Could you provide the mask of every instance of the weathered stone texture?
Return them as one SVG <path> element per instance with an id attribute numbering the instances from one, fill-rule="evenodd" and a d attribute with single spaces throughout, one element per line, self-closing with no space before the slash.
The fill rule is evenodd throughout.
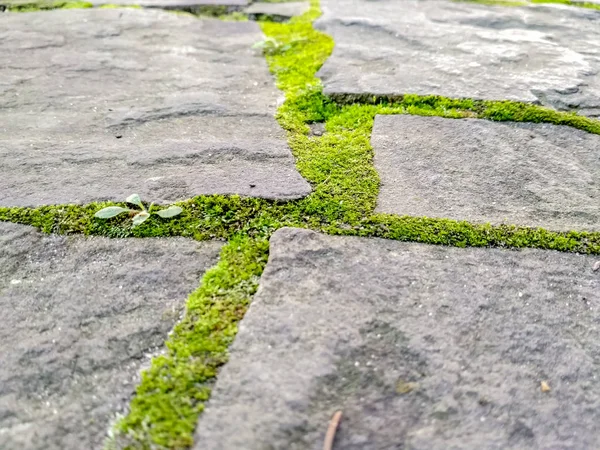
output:
<path id="1" fill-rule="evenodd" d="M 600 230 L 600 210 L 597 205 L 600 194 L 600 136 L 567 127 L 547 124 L 503 123 L 472 119 L 448 119 L 433 117 L 398 115 L 376 117 L 371 141 L 375 152 L 375 166 L 381 178 L 381 184 L 377 211 L 405 215 L 445 218 L 495 224 L 504 223 L 558 230 Z"/>
<path id="2" fill-rule="evenodd" d="M 196 450 L 320 449 L 331 415 L 339 409 L 344 413 L 334 448 L 349 450 L 399 449 L 424 450 L 596 449 L 598 443 L 600 414 L 600 273 L 593 271 L 594 257 L 538 250 L 462 249 L 373 239 L 323 236 L 307 230 L 281 229 L 272 237 L 269 261 L 258 292 L 239 329 L 228 364 L 221 371 L 213 395 L 196 429 Z M 541 392 L 541 380 L 550 385 L 550 392 Z"/>
<path id="3" fill-rule="evenodd" d="M 263 38 L 257 23 L 204 20 L 156 10 L 108 9 L 104 10 L 64 10 L 3 16 L 0 32 L 0 136 L 0 206 L 27 206 L 123 199 L 135 191 L 148 201 L 171 202 L 202 194 L 228 193 L 282 199 L 298 198 L 309 193 L 310 187 L 297 171 L 283 131 L 274 120 L 278 92 L 262 55 L 250 47 Z"/>
<path id="4" fill-rule="evenodd" d="M 115 413 L 124 411 L 138 382 L 140 367 L 148 363 L 150 355 L 158 351 L 181 313 L 188 295 L 198 287 L 203 272 L 216 262 L 221 244 L 216 242 L 201 243 L 181 238 L 159 239 L 118 239 L 48 236 L 22 225 L 0 223 L 0 307 L 3 319 L 0 331 L 0 448 L 4 450 L 67 450 L 100 449 Z"/>
<path id="5" fill-rule="evenodd" d="M 513 100 L 538 103 L 561 110 L 576 110 L 585 115 L 600 117 L 600 11 L 577 7 L 559 8 L 543 5 L 520 7 L 493 6 L 442 0 L 378 0 L 322 0 L 324 14 L 317 25 L 335 39 L 336 44 L 332 55 L 319 72 L 327 94 L 378 95 L 433 94 L 451 97 L 499 100 Z"/>
<path id="6" fill-rule="evenodd" d="M 245 11 L 251 17 L 257 17 L 262 15 L 266 15 L 275 19 L 284 20 L 296 16 L 302 15 L 310 8 L 310 4 L 307 2 L 280 2 L 276 3 L 262 2 L 257 2 L 250 5 Z"/>
<path id="7" fill-rule="evenodd" d="M 159 8 L 171 10 L 202 8 L 203 7 L 224 7 L 230 10 L 238 10 L 248 5 L 250 0 L 89 0 L 90 3 L 95 6 L 112 5 L 139 6 L 147 8 Z M 57 3 L 53 0 L 0 0 L 0 7 L 4 7 L 8 9 L 23 6 L 32 6 L 36 5 L 40 8 L 46 8 L 50 9 Z"/>
<path id="8" fill-rule="evenodd" d="M 136 5 L 148 8 L 176 9 L 189 9 L 207 7 L 226 7 L 231 10 L 237 10 L 248 5 L 251 1 L 247 0 L 90 0 L 92 4 L 97 5 L 113 4 L 126 5 Z"/>

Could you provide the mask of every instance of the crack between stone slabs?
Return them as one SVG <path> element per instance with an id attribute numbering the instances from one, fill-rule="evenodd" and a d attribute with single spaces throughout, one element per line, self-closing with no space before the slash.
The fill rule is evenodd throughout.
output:
<path id="1" fill-rule="evenodd" d="M 405 218 L 400 218 L 392 216 L 380 215 L 370 217 L 375 217 L 374 222 L 375 227 L 379 227 L 379 231 L 375 230 L 367 231 L 364 227 L 360 226 L 356 228 L 341 226 L 337 227 L 333 224 L 333 228 L 322 227 L 321 231 L 327 231 L 333 234 L 346 234 L 367 235 L 371 235 L 371 236 L 380 234 L 386 237 L 394 237 L 389 233 L 394 233 L 394 228 L 399 228 L 400 233 L 402 233 L 401 229 L 403 225 L 408 225 L 409 221 L 417 222 L 421 221 L 422 222 L 417 224 L 426 227 L 433 224 L 434 228 L 443 223 L 443 221 L 425 219 Z M 287 129 L 290 134 L 290 145 L 293 149 L 298 150 L 294 145 L 294 136 L 300 140 L 305 139 L 311 139 L 305 136 L 304 139 L 298 131 L 297 135 L 296 137 L 294 131 L 294 117 L 285 117 L 285 109 L 285 105 L 281 108 L 284 110 L 279 117 L 282 124 L 282 126 L 288 125 Z M 260 221 L 260 217 L 253 219 L 262 224 L 263 228 L 268 222 L 272 230 L 281 226 L 284 220 L 278 219 L 280 220 L 275 219 L 275 222 L 266 220 L 262 222 Z M 182 443 L 184 446 L 191 445 L 192 441 L 191 434 L 196 423 L 192 423 L 187 432 L 188 434 L 186 440 Z M 529 230 L 529 232 L 540 234 L 536 237 L 540 242 L 543 241 L 543 230 Z M 304 120 L 302 124 L 295 123 L 296 126 L 300 127 L 301 132 L 304 126 L 304 132 L 309 132 L 305 129 L 309 127 L 305 125 L 311 120 Z M 492 227 L 488 226 L 481 229 L 493 234 L 493 231 L 499 229 L 496 227 Z M 467 229 L 472 225 L 464 223 L 458 223 L 454 222 L 455 225 L 467 227 Z M 317 14 L 319 11 L 318 2 L 313 0 L 312 4 L 317 10 Z M 371 125 L 367 125 L 365 130 L 367 135 L 370 135 Z M 295 151 L 297 159 L 299 158 L 298 163 L 302 163 L 300 156 L 297 151 Z M 266 242 L 265 253 L 268 252 L 268 242 Z M 257 272 L 257 274 L 262 273 L 263 265 Z M 418 241 L 420 240 L 418 236 L 411 236 Z M 519 241 L 512 243 L 519 247 Z M 317 139 L 319 140 L 328 139 L 328 137 L 324 137 Z M 327 130 L 331 133 L 335 133 L 335 130 Z M 600 252 L 600 246 L 597 246 L 596 250 Z M 270 233 L 267 231 L 265 238 L 267 238 Z M 370 115 L 373 119 L 374 114 Z M 198 412 L 198 415 L 201 411 L 201 408 Z M 329 177 L 324 180 L 328 181 Z M 335 115 L 332 119 L 336 119 Z M 305 145 L 308 141 L 304 141 Z M 207 274 L 204 278 L 208 278 Z M 217 375 L 216 371 L 213 375 Z M 149 386 L 153 386 L 151 382 Z M 325 119 L 325 116 L 320 118 Z M 260 229 L 260 226 L 255 228 Z M 353 232 L 358 230 L 358 233 Z M 268 35 L 269 37 L 269 33 L 264 33 Z M 247 229 L 245 233 L 249 232 Z M 564 237 L 568 240 L 567 236 Z M 309 79 L 304 81 L 310 81 Z M 368 147 L 368 143 L 365 145 Z M 188 395 L 187 391 L 185 395 Z M 404 219 L 404 224 L 402 221 Z"/>
<path id="2" fill-rule="evenodd" d="M 188 227 L 183 226 L 176 220 L 163 229 L 150 221 L 127 236 L 158 236 L 181 235 L 199 238 L 208 238 L 206 227 L 207 213 L 220 225 L 212 225 L 217 233 L 212 236 L 230 239 L 217 266 L 205 274 L 198 294 L 203 300 L 196 306 L 202 306 L 204 300 L 213 306 L 199 312 L 223 311 L 219 301 L 228 296 L 234 298 L 232 320 L 225 322 L 218 339 L 226 338 L 217 354 L 200 361 L 209 371 L 198 371 L 201 375 L 213 380 L 218 366 L 224 363 L 223 355 L 235 332 L 235 323 L 240 320 L 246 305 L 255 290 L 268 253 L 268 237 L 273 231 L 286 225 L 305 227 L 332 234 L 374 237 L 459 246 L 495 246 L 553 248 L 565 251 L 586 251 L 600 254 L 600 233 L 554 233 L 538 229 L 524 229 L 508 226 L 483 226 L 443 219 L 433 219 L 371 214 L 367 209 L 358 211 L 363 217 L 354 221 L 340 221 L 346 211 L 322 212 L 318 207 L 331 207 L 339 197 L 324 190 L 309 198 L 285 204 L 235 196 L 202 196 L 180 203 L 186 207 Z M 367 141 L 361 151 L 362 163 L 369 165 L 372 157 L 368 141 L 372 125 L 366 124 L 362 130 L 350 121 L 336 126 L 342 111 L 337 110 L 335 115 L 300 115 L 298 105 L 293 105 L 294 94 L 300 105 L 305 98 L 296 96 L 298 87 L 292 84 L 288 89 L 292 100 L 280 110 L 279 118 L 288 129 L 290 144 L 301 157 L 296 163 L 302 166 L 304 157 L 314 158 L 314 152 L 303 155 L 298 153 L 298 146 L 314 144 L 320 154 L 322 147 L 340 143 L 334 140 L 339 135 L 343 144 L 358 134 Z M 0 219 L 36 225 L 45 231 L 78 232 L 116 236 L 124 232 L 122 222 L 116 221 L 103 228 L 94 228 L 92 214 L 103 205 L 92 204 L 79 207 L 68 205 L 32 209 L 0 208 Z M 198 410 L 192 411 L 183 429 L 178 428 L 174 437 L 172 433 L 177 425 L 154 417 L 137 427 L 140 416 L 130 418 L 132 435 L 148 441 L 151 427 L 159 427 L 176 441 L 174 448 L 184 448 L 190 445 L 195 420 L 208 396 L 206 384 L 194 382 Z M 170 379 L 175 370 L 168 360 L 158 359 L 152 363 L 150 370 L 155 369 L 157 378 L 147 375 L 145 385 L 138 386 L 138 392 L 157 394 L 146 402 L 139 396 L 139 406 L 132 402 L 133 408 L 143 408 L 155 406 L 165 399 L 157 383 Z M 200 359 L 187 356 L 192 336 L 185 334 L 205 324 L 198 316 L 192 317 L 194 308 L 188 308 L 189 320 L 176 325 L 183 334 L 182 347 L 172 351 L 183 356 L 184 364 L 196 364 Z M 302 133 L 308 133 L 306 123 L 326 122 L 329 128 L 322 138 L 310 138 Z M 424 97 L 411 104 L 403 104 L 401 108 L 421 108 L 433 98 Z M 190 399 L 191 390 L 168 391 L 181 393 L 181 400 Z M 329 183 L 334 172 L 323 173 L 322 186 Z M 334 163 L 321 156 L 316 165 Z M 299 84 L 306 86 L 313 82 L 313 75 Z M 286 108 L 295 108 L 295 115 L 286 116 Z M 333 176 L 334 186 L 339 187 L 340 176 Z M 309 179 L 314 185 L 319 186 L 316 174 Z M 374 108 L 368 114 L 372 120 L 377 112 Z M 357 108 L 374 107 L 374 105 L 352 105 Z M 60 229 L 67 221 L 73 221 L 67 227 Z M 313 7 L 318 7 L 318 2 L 313 0 Z M 188 306 L 193 300 L 194 294 L 188 300 Z M 343 173 L 352 173 L 350 168 Z M 173 342 L 170 337 L 167 347 Z M 340 133 L 351 133 L 344 137 Z"/>

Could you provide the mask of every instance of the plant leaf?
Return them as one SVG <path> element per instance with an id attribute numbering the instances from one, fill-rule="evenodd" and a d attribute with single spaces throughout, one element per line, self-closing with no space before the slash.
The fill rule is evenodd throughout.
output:
<path id="1" fill-rule="evenodd" d="M 137 194 L 133 194 L 128 197 L 127 196 L 126 202 L 132 204 L 139 206 L 142 209 L 144 209 L 140 196 Z"/>
<path id="2" fill-rule="evenodd" d="M 169 208 L 158 211 L 154 214 L 156 214 L 163 218 L 169 218 L 174 217 L 178 215 L 182 212 L 182 208 L 177 206 L 170 206 Z"/>
<path id="3" fill-rule="evenodd" d="M 150 214 L 149 213 L 145 211 L 141 211 L 133 217 L 132 222 L 133 220 L 133 227 L 137 226 L 141 224 L 147 220 L 150 216 Z"/>
<path id="4" fill-rule="evenodd" d="M 130 211 L 128 208 L 124 208 L 117 206 L 109 206 L 111 207 L 107 207 L 100 210 L 95 213 L 94 217 L 105 219 L 111 218 L 116 216 L 122 213 Z"/>

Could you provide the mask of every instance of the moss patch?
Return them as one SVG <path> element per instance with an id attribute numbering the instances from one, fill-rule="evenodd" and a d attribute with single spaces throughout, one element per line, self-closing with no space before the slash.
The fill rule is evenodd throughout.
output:
<path id="1" fill-rule="evenodd" d="M 252 296 L 257 289 L 259 278 L 266 264 L 268 255 L 268 239 L 255 239 L 236 234 L 222 250 L 220 263 L 204 275 L 201 287 L 188 298 L 185 317 L 174 329 L 167 342 L 166 354 L 153 358 L 151 368 L 143 373 L 141 382 L 132 401 L 129 414 L 117 424 L 115 436 L 109 445 L 118 448 L 161 448 L 176 449 L 189 447 L 198 416 L 210 394 L 210 382 L 216 375 L 217 368 L 227 360 L 227 348 L 236 334 L 238 321 L 243 317 Z"/>
<path id="2" fill-rule="evenodd" d="M 95 219 L 92 214 L 111 203 L 94 203 L 87 205 L 63 205 L 34 208 L 0 208 L 0 220 L 33 225 L 46 232 L 127 237 L 181 236 L 199 239 L 225 239 L 230 242 L 223 248 L 219 264 L 205 274 L 200 288 L 188 299 L 186 315 L 167 340 L 165 354 L 153 359 L 150 369 L 144 373 L 128 414 L 116 424 L 114 439 L 108 444 L 119 448 L 142 449 L 180 449 L 190 446 L 194 428 L 219 366 L 227 360 L 227 351 L 267 261 L 269 236 L 277 229 L 286 226 L 309 228 L 331 234 L 375 237 L 442 245 L 467 246 L 526 247 L 600 254 L 600 233 L 560 232 L 512 226 L 491 226 L 449 220 L 374 214 L 380 179 L 374 168 L 370 136 L 376 114 L 413 114 L 454 118 L 467 117 L 503 121 L 543 122 L 569 126 L 600 135 L 600 122 L 572 113 L 557 112 L 537 106 L 511 102 L 495 102 L 412 95 L 389 97 L 360 96 L 328 98 L 323 95 L 320 82 L 314 75 L 332 51 L 334 43 L 330 37 L 314 29 L 311 22 L 320 15 L 318 0 L 311 0 L 310 12 L 287 23 L 260 23 L 263 31 L 273 44 L 265 49 L 268 64 L 286 98 L 276 117 L 285 130 L 300 173 L 312 184 L 313 192 L 306 198 L 288 203 L 235 196 L 201 196 L 179 203 L 185 211 L 175 219 L 166 220 L 153 216 L 138 228 L 131 228 L 131 220 L 120 217 L 108 220 Z M 321 136 L 311 136 L 309 124 L 323 122 L 326 132 Z"/>
<path id="3" fill-rule="evenodd" d="M 587 2 L 580 2 L 569 0 L 529 0 L 530 3 L 539 4 L 562 4 L 566 5 L 586 8 L 600 10 L 600 4 Z"/>
<path id="4" fill-rule="evenodd" d="M 62 9 L 72 9 L 93 8 L 93 3 L 82 1 L 64 1 L 58 0 L 56 1 L 43 1 L 23 2 L 19 2 L 12 4 L 10 3 L 5 5 L 6 9 L 11 12 L 32 12 L 45 10 Z"/>

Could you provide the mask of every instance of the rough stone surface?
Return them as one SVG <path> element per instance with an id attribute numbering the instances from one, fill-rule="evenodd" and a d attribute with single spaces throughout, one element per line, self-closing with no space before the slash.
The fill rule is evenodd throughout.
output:
<path id="1" fill-rule="evenodd" d="M 110 5 L 125 5 L 127 6 L 136 5 L 149 8 L 175 9 L 188 9 L 196 7 L 214 6 L 221 7 L 227 7 L 232 11 L 241 9 L 249 4 L 250 0 L 89 0 L 91 4 L 95 6 Z M 53 0 L 0 0 L 0 7 L 10 8 L 11 7 L 29 5 L 37 5 L 41 8 L 51 8 L 54 2 Z"/>
<path id="2" fill-rule="evenodd" d="M 382 180 L 376 211 L 404 215 L 435 217 L 494 224 L 505 223 L 559 230 L 600 230 L 600 210 L 597 205 L 600 194 L 600 136 L 567 127 L 545 124 L 503 123 L 472 119 L 449 119 L 430 117 L 400 115 L 376 117 L 371 140 L 375 153 L 375 166 Z"/>
<path id="3" fill-rule="evenodd" d="M 499 450 L 516 449 L 591 450 L 597 448 L 600 416 L 600 273 L 592 271 L 594 257 L 538 250 L 463 249 L 351 237 L 327 237 L 307 230 L 281 229 L 272 238 L 269 261 L 256 296 L 239 329 L 228 363 L 220 373 L 212 398 L 196 429 L 197 449 L 321 449 L 328 422 L 336 409 L 344 412 L 334 448 L 347 450 L 396 449 L 427 450 Z M 540 390 L 542 380 L 552 388 L 548 393 Z"/>
<path id="4" fill-rule="evenodd" d="M 3 16 L 0 32 L 0 136 L 0 206 L 26 206 L 122 199 L 136 191 L 149 201 L 170 202 L 202 194 L 228 193 L 282 199 L 298 198 L 309 193 L 310 187 L 297 171 L 283 131 L 273 118 L 279 94 L 262 55 L 250 47 L 263 38 L 257 23 L 204 20 L 156 10 L 115 9 L 93 10 L 64 10 Z"/>
<path id="5" fill-rule="evenodd" d="M 246 13 L 251 16 L 257 16 L 266 15 L 278 19 L 287 19 L 304 14 L 309 9 L 310 5 L 308 2 L 288 2 L 278 3 L 259 2 L 251 4 L 246 10 Z"/>
<path id="6" fill-rule="evenodd" d="M 113 4 L 126 5 L 137 5 L 148 8 L 179 9 L 187 9 L 196 7 L 211 6 L 218 6 L 229 7 L 233 10 L 237 10 L 241 7 L 247 6 L 250 2 L 249 0 L 115 0 L 91 0 L 91 3 L 95 5 Z"/>
<path id="7" fill-rule="evenodd" d="M 127 405 L 137 383 L 140 367 L 149 361 L 148 356 L 161 348 L 168 333 L 178 319 L 189 294 L 198 287 L 203 271 L 216 263 L 221 244 L 214 242 L 201 243 L 185 239 L 118 239 L 48 236 L 22 225 L 0 223 L 0 308 L 3 316 L 0 331 L 0 449 L 5 450 L 67 450 L 100 449 L 114 415 Z"/>
<path id="8" fill-rule="evenodd" d="M 600 116 L 600 11 L 577 7 L 557 8 L 545 5 L 518 7 L 493 6 L 442 0 L 378 0 L 322 0 L 324 14 L 317 25 L 335 39 L 335 49 L 318 74 L 323 80 L 326 93 L 331 95 L 350 94 L 402 95 L 408 93 L 425 95 L 436 94 L 450 97 L 501 100 L 513 100 L 538 103 L 561 110 L 576 110 L 585 115 Z"/>

